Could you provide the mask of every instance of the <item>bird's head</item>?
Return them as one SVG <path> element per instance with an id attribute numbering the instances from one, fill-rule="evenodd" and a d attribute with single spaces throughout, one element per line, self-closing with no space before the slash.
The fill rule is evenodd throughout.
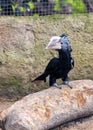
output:
<path id="1" fill-rule="evenodd" d="M 49 50 L 54 49 L 56 50 L 57 49 L 61 49 L 62 44 L 61 39 L 61 37 L 59 36 L 53 36 L 50 40 L 48 44 L 45 49 L 48 49 L 46 50 L 51 49 Z"/>

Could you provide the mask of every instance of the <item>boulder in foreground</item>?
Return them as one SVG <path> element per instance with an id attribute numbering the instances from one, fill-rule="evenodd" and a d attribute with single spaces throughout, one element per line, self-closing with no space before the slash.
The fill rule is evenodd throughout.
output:
<path id="1" fill-rule="evenodd" d="M 4 130 L 48 130 L 55 127 L 76 119 L 89 116 L 93 114 L 93 81 L 91 80 L 78 80 L 76 81 L 72 81 L 71 84 L 73 88 L 74 89 L 71 89 L 68 87 L 64 85 L 62 85 L 62 89 L 60 89 L 53 87 L 50 88 L 24 97 L 24 98 L 17 102 L 9 108 L 1 113 L 1 125 Z"/>

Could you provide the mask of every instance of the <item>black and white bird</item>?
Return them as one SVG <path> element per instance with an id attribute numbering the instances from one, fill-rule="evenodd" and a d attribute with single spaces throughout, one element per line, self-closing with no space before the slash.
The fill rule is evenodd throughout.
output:
<path id="1" fill-rule="evenodd" d="M 56 57 L 55 57 L 50 60 L 43 73 L 44 74 L 42 74 L 33 80 L 32 82 L 39 80 L 44 80 L 42 81 L 46 82 L 46 77 L 49 76 L 49 86 L 54 86 L 60 88 L 56 82 L 57 79 L 61 78 L 64 84 L 71 88 L 72 88 L 69 82 L 68 78 L 68 74 L 70 70 L 74 67 L 74 60 L 71 56 L 71 51 L 72 51 L 69 40 L 67 36 L 68 35 L 63 34 L 60 36 L 53 36 L 50 40 L 50 41 L 46 47 L 45 49 L 47 50 L 51 49 L 49 50 L 53 49 L 57 51 L 58 51 L 58 55 L 60 56 Z"/>

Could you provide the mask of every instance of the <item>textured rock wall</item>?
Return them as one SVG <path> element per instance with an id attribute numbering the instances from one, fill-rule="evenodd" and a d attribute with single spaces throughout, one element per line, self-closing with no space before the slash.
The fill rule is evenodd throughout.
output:
<path id="1" fill-rule="evenodd" d="M 11 98 L 15 97 L 19 98 L 21 96 L 34 92 L 44 89 L 48 87 L 47 83 L 39 83 L 31 84 L 31 79 L 33 79 L 38 75 L 42 73 L 45 68 L 46 65 L 53 56 L 57 56 L 56 52 L 52 51 L 45 51 L 45 47 L 51 37 L 51 36 L 58 35 L 65 33 L 69 35 L 71 43 L 73 50 L 72 54 L 75 59 L 75 68 L 69 73 L 70 80 L 87 78 L 88 79 L 93 79 L 93 25 L 93 18 L 92 14 L 89 14 L 85 15 L 76 15 L 78 16 L 70 15 L 59 15 L 43 17 L 0 17 L 0 97 L 3 97 L 2 96 Z"/>

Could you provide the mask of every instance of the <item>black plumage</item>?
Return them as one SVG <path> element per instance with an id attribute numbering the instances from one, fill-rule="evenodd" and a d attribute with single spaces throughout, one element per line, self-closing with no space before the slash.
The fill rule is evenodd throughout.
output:
<path id="1" fill-rule="evenodd" d="M 42 74 L 32 81 L 33 82 L 37 80 L 44 80 L 42 81 L 46 82 L 46 77 L 49 76 L 49 84 L 50 86 L 54 86 L 58 87 L 58 85 L 56 83 L 56 79 L 57 79 L 61 78 L 64 83 L 70 87 L 71 87 L 68 81 L 68 74 L 70 70 L 74 67 L 74 61 L 72 57 L 71 56 L 71 51 L 70 51 L 67 49 L 59 49 L 57 50 L 59 55 L 57 59 L 57 57 L 52 58 L 46 67 L 46 68 L 43 74 Z"/>

